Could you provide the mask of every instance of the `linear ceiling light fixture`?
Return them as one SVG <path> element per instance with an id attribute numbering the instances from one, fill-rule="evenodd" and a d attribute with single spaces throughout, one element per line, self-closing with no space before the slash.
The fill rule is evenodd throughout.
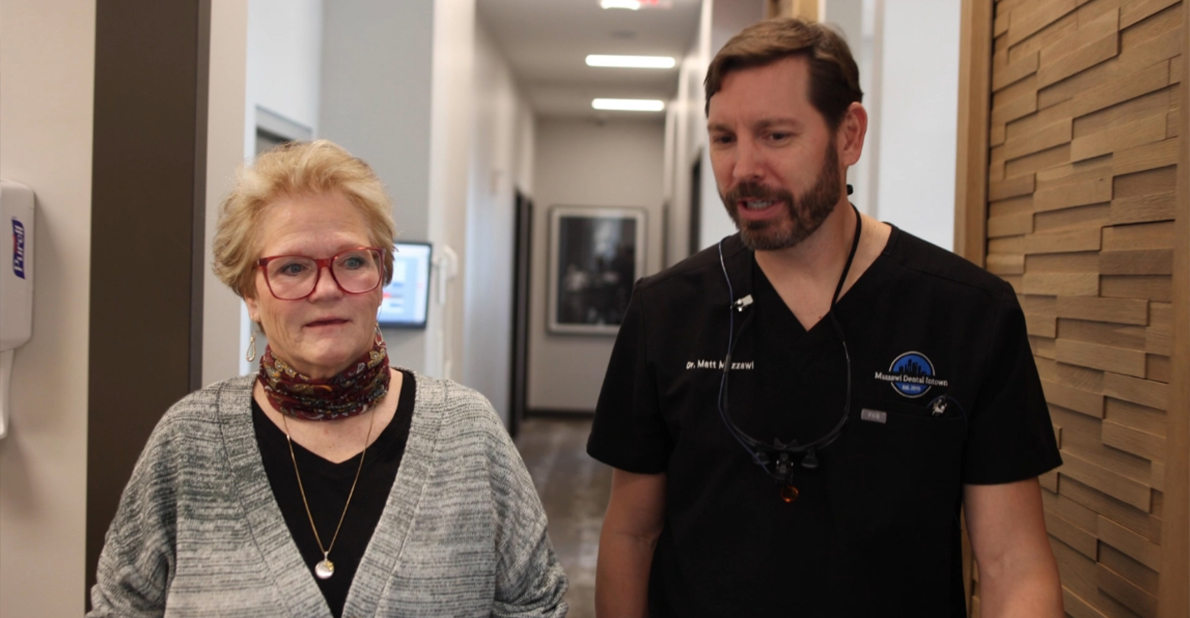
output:
<path id="1" fill-rule="evenodd" d="M 664 102 L 660 100 L 640 99 L 621 99 L 597 98 L 592 100 L 592 107 L 597 110 L 618 111 L 632 111 L 655 112 L 664 110 Z"/>
<path id="2" fill-rule="evenodd" d="M 585 61 L 588 66 L 596 67 L 636 68 L 659 69 L 671 69 L 677 64 L 673 57 L 657 56 L 609 55 L 593 55 L 587 55 Z"/>

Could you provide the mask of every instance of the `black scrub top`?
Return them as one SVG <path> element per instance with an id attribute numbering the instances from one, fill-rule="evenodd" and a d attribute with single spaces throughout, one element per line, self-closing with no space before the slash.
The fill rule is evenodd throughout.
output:
<path id="1" fill-rule="evenodd" d="M 587 451 L 596 459 L 632 473 L 667 473 L 666 518 L 649 577 L 652 616 L 726 616 L 771 614 L 809 616 L 965 616 L 959 519 L 963 485 L 1005 483 L 1035 477 L 1061 463 L 1017 298 L 1009 285 L 960 258 L 894 227 L 884 252 L 832 309 L 838 330 L 827 317 L 807 331 L 785 305 L 736 235 L 722 242 L 723 266 L 716 246 L 636 285 L 607 370 Z M 788 504 L 779 497 L 779 485 L 759 468 L 725 427 L 723 413 L 756 440 L 806 443 L 826 435 L 845 413 L 848 418 L 836 442 L 818 452 L 818 469 L 795 468 L 793 480 L 800 497 Z M 723 412 L 718 404 L 730 331 L 734 346 Z M 753 303 L 740 311 L 731 308 L 732 301 L 751 294 Z"/>

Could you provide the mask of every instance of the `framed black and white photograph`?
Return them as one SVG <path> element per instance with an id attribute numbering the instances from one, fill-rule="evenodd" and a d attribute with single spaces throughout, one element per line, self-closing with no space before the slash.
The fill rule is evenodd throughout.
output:
<path id="1" fill-rule="evenodd" d="M 634 282 L 643 275 L 645 250 L 645 210 L 641 208 L 609 207 L 555 206 L 550 209 L 550 262 L 548 330 L 553 333 L 615 335 L 626 311 Z"/>

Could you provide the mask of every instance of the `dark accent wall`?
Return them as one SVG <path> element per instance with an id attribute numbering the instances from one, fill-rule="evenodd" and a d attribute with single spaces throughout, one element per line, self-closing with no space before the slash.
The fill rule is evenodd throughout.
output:
<path id="1" fill-rule="evenodd" d="M 169 406 L 201 384 L 202 318 L 210 0 L 101 0 L 97 3 L 92 198 L 92 262 L 90 312 L 86 574 L 88 598 L 104 537 L 136 460 L 155 424 Z"/>

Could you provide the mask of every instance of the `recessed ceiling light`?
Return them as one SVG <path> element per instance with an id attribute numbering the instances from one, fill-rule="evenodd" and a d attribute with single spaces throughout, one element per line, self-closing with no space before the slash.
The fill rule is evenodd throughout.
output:
<path id="1" fill-rule="evenodd" d="M 641 8 L 641 4 L 640 0 L 601 0 L 600 6 L 604 9 L 619 9 L 638 10 Z"/>
<path id="2" fill-rule="evenodd" d="M 592 101 L 592 107 L 597 110 L 620 111 L 636 111 L 655 112 L 664 110 L 664 102 L 660 100 L 640 99 L 621 99 L 597 98 Z"/>
<path id="3" fill-rule="evenodd" d="M 587 55 L 586 60 L 586 65 L 593 67 L 640 68 L 661 69 L 669 69 L 675 67 L 675 61 L 674 57 L 652 56 L 608 55 Z"/>

